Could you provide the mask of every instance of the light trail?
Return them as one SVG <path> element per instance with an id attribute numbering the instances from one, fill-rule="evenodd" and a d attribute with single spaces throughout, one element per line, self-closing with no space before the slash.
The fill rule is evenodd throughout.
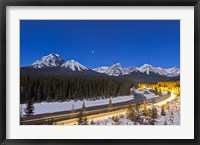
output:
<path id="1" fill-rule="evenodd" d="M 67 114 L 63 114 L 61 115 L 54 115 L 46 117 L 38 118 L 27 120 L 22 121 L 22 123 L 28 123 L 36 121 L 38 121 L 42 120 L 42 119 L 47 121 L 49 119 L 53 119 L 51 118 L 58 119 L 62 119 L 62 118 L 65 120 L 56 122 L 57 125 L 71 125 L 77 122 L 77 118 L 69 119 L 65 119 L 63 118 L 67 116 Z M 107 119 L 109 117 L 116 116 L 121 114 L 125 114 L 126 113 L 126 109 L 122 109 L 122 108 L 119 110 L 113 111 L 101 113 L 99 114 L 88 115 L 87 117 L 89 122 L 93 120 L 94 121 L 99 121 L 105 119 Z M 175 99 L 176 95 L 172 93 L 171 93 L 170 97 L 166 99 L 156 103 L 153 105 L 158 105 L 160 106 L 166 104 L 167 102 L 172 100 Z M 93 110 L 89 111 L 84 112 L 87 114 L 90 113 L 93 113 Z M 150 103 L 146 105 L 149 109 L 151 103 Z M 98 111 L 104 111 L 105 109 L 105 108 L 103 109 L 98 109 Z M 71 115 L 78 115 L 78 113 L 71 113 Z M 113 107 L 113 109 L 116 108 L 118 107 Z"/>
<path id="2" fill-rule="evenodd" d="M 161 106 L 167 103 L 168 102 L 169 102 L 176 98 L 176 95 L 172 93 L 171 92 L 171 96 L 165 100 L 164 100 L 160 102 L 155 103 L 155 105 Z"/>
<path id="3" fill-rule="evenodd" d="M 108 119 L 106 118 L 118 115 L 127 113 L 126 112 L 126 109 L 120 109 L 122 110 L 115 111 L 104 113 L 94 115 L 88 116 L 87 115 L 88 122 L 93 121 L 91 120 L 95 121 L 99 121 L 104 119 Z M 77 118 L 73 118 L 75 119 L 71 119 L 62 121 L 56 122 L 56 125 L 72 125 L 76 123 L 77 122 Z"/>
<path id="4" fill-rule="evenodd" d="M 57 115 L 46 117 L 39 118 L 27 120 L 23 120 L 22 123 L 30 122 L 35 121 L 37 121 L 43 119 L 48 120 L 49 119 L 56 118 L 65 117 L 67 115 L 65 114 L 61 115 Z M 76 113 L 71 113 L 74 114 L 78 114 Z"/>
<path id="5" fill-rule="evenodd" d="M 106 118 L 119 115 L 124 114 L 126 113 L 126 109 L 120 109 L 122 110 L 115 111 L 104 113 L 99 114 L 95 115 L 87 116 L 88 122 L 93 121 L 91 120 L 95 121 L 99 121 L 104 119 L 108 119 Z M 76 123 L 77 119 L 76 117 L 75 119 L 71 119 L 57 122 L 56 124 L 59 125 L 72 125 Z M 164 100 L 160 102 L 155 103 L 154 105 L 156 105 L 161 106 L 174 99 L 175 99 L 176 95 L 172 93 L 171 93 L 170 97 L 165 100 Z M 148 107 L 150 107 L 149 104 Z"/>

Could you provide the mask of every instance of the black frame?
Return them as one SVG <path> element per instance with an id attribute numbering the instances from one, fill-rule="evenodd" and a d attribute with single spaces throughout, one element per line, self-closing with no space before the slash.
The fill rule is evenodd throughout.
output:
<path id="1" fill-rule="evenodd" d="M 173 145 L 175 144 L 180 145 L 185 144 L 189 145 L 196 144 L 194 145 L 200 144 L 200 106 L 199 108 L 200 100 L 199 98 L 200 90 L 198 89 L 200 80 L 199 74 L 200 70 L 199 64 L 200 60 L 200 50 L 199 52 L 200 46 L 200 0 L 0 0 L 0 11 L 1 9 L 0 16 L 1 21 L 0 24 L 0 48 L 1 46 L 0 53 L 0 142 L 2 145 L 9 144 L 15 145 L 30 144 L 30 145 L 37 144 L 37 145 L 42 144 L 54 145 L 55 144 L 72 144 L 76 145 L 81 144 L 94 144 L 98 145 L 103 144 L 142 144 L 140 145 L 149 144 L 158 144 L 169 145 L 167 144 Z M 96 140 L 94 139 L 84 139 L 86 140 L 81 139 L 77 140 L 71 139 L 61 139 L 63 140 L 55 139 L 50 140 L 48 139 L 30 139 L 26 140 L 22 139 L 6 139 L 6 6 L 194 6 L 194 69 L 195 67 L 194 74 L 195 78 L 194 79 L 194 96 L 195 94 L 194 101 L 194 126 L 195 124 L 194 131 L 194 139 L 149 139 L 145 140 L 137 139 L 120 139 L 116 140 L 112 139 L 105 140 L 101 139 Z"/>

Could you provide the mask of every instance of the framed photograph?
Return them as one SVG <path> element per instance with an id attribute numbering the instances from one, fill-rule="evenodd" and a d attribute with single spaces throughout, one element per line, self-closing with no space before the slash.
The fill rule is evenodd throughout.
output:
<path id="1" fill-rule="evenodd" d="M 99 0 L 95 1 L 64 0 L 54 1 L 56 0 L 26 1 L 21 0 L 0 2 L 1 16 L 1 40 L 0 65 L 1 71 L 0 76 L 0 111 L 1 144 L 106 144 L 110 143 L 121 144 L 148 144 L 152 143 L 167 144 L 199 144 L 199 88 L 199 56 L 199 48 L 200 2 L 191 0 L 159 0 L 143 1 L 135 0 L 128 0 L 122 1 L 118 0 L 110 1 Z"/>

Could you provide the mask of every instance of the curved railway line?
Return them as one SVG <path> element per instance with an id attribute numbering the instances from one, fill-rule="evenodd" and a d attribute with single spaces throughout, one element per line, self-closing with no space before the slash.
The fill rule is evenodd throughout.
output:
<path id="1" fill-rule="evenodd" d="M 20 123 L 22 125 L 40 125 L 47 124 L 48 120 L 53 119 L 54 122 L 57 122 L 57 124 L 72 124 L 75 122 L 78 115 L 81 110 L 82 109 L 78 109 L 73 111 L 66 111 L 51 113 L 42 114 L 34 115 L 27 117 L 21 118 Z M 88 118 L 88 120 L 94 119 L 99 117 L 108 116 L 114 114 L 119 114 L 125 111 L 129 104 L 134 104 L 138 103 L 142 104 L 146 98 L 146 97 L 140 94 L 134 94 L 135 98 L 131 100 L 125 102 L 121 102 L 113 104 L 111 108 L 108 107 L 108 103 L 107 105 L 95 106 L 86 108 L 86 109 L 84 112 L 84 113 Z M 147 103 L 151 103 L 154 102 L 155 104 L 161 102 L 170 98 L 171 94 L 170 93 L 163 96 L 146 100 Z"/>

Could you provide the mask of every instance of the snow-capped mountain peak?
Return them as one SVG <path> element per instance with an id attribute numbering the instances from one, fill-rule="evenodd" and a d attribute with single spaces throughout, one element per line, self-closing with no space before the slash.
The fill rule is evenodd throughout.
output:
<path id="1" fill-rule="evenodd" d="M 149 74 L 148 75 L 153 72 L 153 73 L 158 74 L 162 76 L 173 77 L 179 76 L 180 74 L 180 69 L 179 69 L 175 67 L 169 68 L 153 67 L 154 66 L 147 64 L 142 65 L 141 67 L 137 68 L 140 72 L 145 73 Z"/>
<path id="2" fill-rule="evenodd" d="M 93 69 L 95 71 L 100 73 L 104 73 L 109 75 L 112 76 L 126 75 L 131 73 L 134 72 L 139 72 L 144 73 L 148 75 L 150 75 L 152 73 L 157 74 L 163 76 L 171 77 L 175 77 L 180 75 L 180 69 L 176 68 L 177 67 L 168 68 L 154 67 L 153 66 L 149 64 L 145 64 L 139 67 L 135 67 L 133 66 L 126 68 L 123 67 L 120 63 L 116 63 L 109 67 L 106 66 L 100 67 Z"/>
<path id="3" fill-rule="evenodd" d="M 145 67 L 152 67 L 152 65 L 146 63 L 141 66 L 142 67 L 144 68 Z"/>
<path id="4" fill-rule="evenodd" d="M 136 71 L 139 71 L 135 68 L 137 67 L 131 67 L 125 68 L 119 63 L 117 63 L 110 66 L 111 67 L 106 66 L 100 67 L 93 69 L 95 71 L 100 73 L 104 73 L 109 75 L 112 76 L 117 76 L 122 75 L 129 74 L 134 71 L 138 72 Z"/>
<path id="5" fill-rule="evenodd" d="M 109 66 L 104 66 L 93 69 L 95 71 L 100 73 L 104 73 L 109 75 L 112 76 L 116 76 L 123 75 L 124 74 L 124 70 L 123 66 L 119 63 L 115 63 L 117 64 L 113 64 L 112 66 L 108 67 Z"/>
<path id="6" fill-rule="evenodd" d="M 153 67 L 151 67 L 153 66 L 149 64 L 145 64 L 141 66 L 137 69 L 141 72 L 144 73 L 145 73 L 149 75 L 149 73 L 150 71 L 155 73 L 156 71 L 157 70 Z"/>
<path id="7" fill-rule="evenodd" d="M 61 65 L 62 68 L 68 68 L 72 70 L 73 71 L 80 71 L 87 70 L 89 69 L 78 62 L 72 59 L 73 60 L 70 60 L 66 62 Z"/>
<path id="8" fill-rule="evenodd" d="M 137 69 L 140 69 L 141 71 L 152 68 L 152 65 L 148 64 L 145 64 L 141 66 Z"/>
<path id="9" fill-rule="evenodd" d="M 124 68 L 124 75 L 127 74 L 129 74 L 133 72 L 138 72 L 137 68 L 133 66 L 132 67 Z"/>
<path id="10" fill-rule="evenodd" d="M 123 66 L 119 63 L 115 63 L 117 64 L 113 64 L 112 66 L 109 67 L 112 68 L 123 68 Z"/>
<path id="11" fill-rule="evenodd" d="M 164 75 L 170 77 L 174 77 L 180 75 L 180 69 L 179 69 L 175 67 L 171 67 L 173 68 L 164 69 Z"/>
<path id="12" fill-rule="evenodd" d="M 68 68 L 72 70 L 73 71 L 80 71 L 87 70 L 89 69 L 78 62 L 74 60 L 73 59 L 66 62 L 64 62 L 66 61 L 57 54 L 51 53 L 53 54 L 46 55 L 48 56 L 43 56 L 42 58 L 34 62 L 32 65 L 33 68 L 37 68 L 50 67 L 57 67 Z"/>
<path id="13" fill-rule="evenodd" d="M 123 66 L 119 63 L 115 63 L 117 64 L 113 64 L 112 66 Z"/>
<path id="14" fill-rule="evenodd" d="M 100 73 L 105 73 L 108 69 L 110 67 L 106 66 L 101 66 L 103 67 L 98 67 L 94 69 L 93 70 Z"/>
<path id="15" fill-rule="evenodd" d="M 66 61 L 57 54 L 52 54 L 54 53 L 50 54 L 46 56 L 44 56 L 40 59 L 36 61 L 32 64 L 33 68 L 37 68 L 50 67 L 57 67 L 62 65 L 62 64 Z"/>
<path id="16" fill-rule="evenodd" d="M 108 75 L 113 76 L 127 75 L 132 73 L 133 72 L 139 72 L 144 73 L 148 75 L 153 74 L 151 73 L 157 74 L 163 76 L 171 77 L 175 77 L 180 75 L 180 69 L 175 67 L 169 68 L 167 68 L 155 67 L 149 64 L 145 64 L 139 67 L 135 67 L 133 66 L 126 68 L 125 68 L 119 63 L 117 63 L 110 66 L 111 67 L 105 66 L 100 67 L 93 69 L 93 70 L 100 73 L 104 73 Z M 72 59 L 72 60 L 67 61 L 67 62 L 57 54 L 56 54 L 53 53 L 46 56 L 44 56 L 40 59 L 34 62 L 32 65 L 33 68 L 53 67 L 69 68 L 70 69 L 73 71 L 80 71 L 89 70 L 88 68 L 76 61 Z"/>
<path id="17" fill-rule="evenodd" d="M 123 66 L 119 63 L 115 63 L 117 64 L 114 64 L 110 67 L 108 69 L 108 75 L 115 76 L 123 75 L 124 74 L 124 70 Z"/>

